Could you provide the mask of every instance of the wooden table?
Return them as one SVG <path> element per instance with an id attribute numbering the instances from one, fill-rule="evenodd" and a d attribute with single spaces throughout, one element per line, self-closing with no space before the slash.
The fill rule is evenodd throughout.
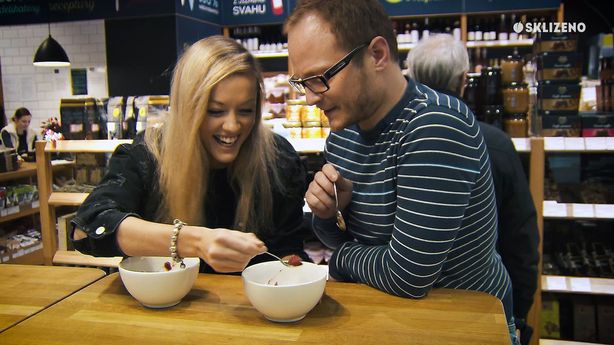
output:
<path id="1" fill-rule="evenodd" d="M 251 306 L 244 294 L 241 277 L 235 276 L 200 274 L 192 290 L 181 303 L 174 307 L 157 310 L 144 308 L 128 294 L 116 272 L 102 279 L 14 327 L 0 334 L 1 344 L 165 344 L 220 344 L 225 343 L 268 344 L 288 342 L 322 344 L 380 344 L 384 343 L 439 344 L 510 344 L 502 305 L 499 300 L 487 294 L 467 291 L 439 289 L 432 291 L 427 298 L 420 300 L 405 299 L 393 296 L 364 285 L 333 282 L 327 282 L 325 297 L 301 322 L 287 324 L 269 322 Z"/>
<path id="2" fill-rule="evenodd" d="M 0 332 L 35 314 L 106 275 L 102 270 L 91 268 L 82 268 L 72 267 L 1 264 L 0 269 Z M 4 342 L 0 343 L 9 344 Z"/>

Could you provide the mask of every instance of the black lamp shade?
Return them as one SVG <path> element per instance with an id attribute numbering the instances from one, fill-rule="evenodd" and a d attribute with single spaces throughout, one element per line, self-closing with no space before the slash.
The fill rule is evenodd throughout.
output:
<path id="1" fill-rule="evenodd" d="M 32 63 L 36 66 L 47 67 L 61 67 L 70 66 L 70 62 L 68 58 L 66 53 L 59 43 L 49 35 L 47 39 L 43 41 L 37 50 Z"/>

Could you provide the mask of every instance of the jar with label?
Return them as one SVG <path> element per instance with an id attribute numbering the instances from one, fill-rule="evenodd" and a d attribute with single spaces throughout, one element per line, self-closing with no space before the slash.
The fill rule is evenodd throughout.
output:
<path id="1" fill-rule="evenodd" d="M 528 124 L 527 119 L 527 115 L 524 113 L 518 113 L 514 114 L 510 114 L 505 116 L 503 123 L 505 132 L 511 137 L 526 137 L 527 135 Z"/>
<path id="2" fill-rule="evenodd" d="M 501 81 L 503 85 L 507 85 L 514 82 L 517 83 L 522 83 L 524 79 L 523 70 L 523 60 L 519 56 L 513 55 L 515 56 L 510 55 L 501 61 Z"/>
<path id="3" fill-rule="evenodd" d="M 503 88 L 502 92 L 503 96 L 503 103 L 505 112 L 510 114 L 513 113 L 526 113 L 529 108 L 529 91 L 527 85 L 521 83 L 511 82 L 507 87 Z"/>

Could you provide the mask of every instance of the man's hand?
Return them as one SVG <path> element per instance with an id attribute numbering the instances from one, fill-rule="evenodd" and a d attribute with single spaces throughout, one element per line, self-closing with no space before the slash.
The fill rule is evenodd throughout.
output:
<path id="1" fill-rule="evenodd" d="M 322 219 L 334 218 L 337 210 L 333 183 L 337 188 L 338 204 L 339 210 L 343 210 L 350 202 L 352 193 L 352 182 L 342 177 L 339 173 L 332 165 L 327 163 L 323 166 L 321 171 L 317 172 L 309 186 L 305 196 L 306 201 L 314 215 Z"/>

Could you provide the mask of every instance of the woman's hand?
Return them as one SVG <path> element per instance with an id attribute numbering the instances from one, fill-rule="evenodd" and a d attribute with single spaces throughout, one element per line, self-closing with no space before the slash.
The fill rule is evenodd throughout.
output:
<path id="1" fill-rule="evenodd" d="M 349 203 L 351 199 L 352 189 L 352 182 L 342 177 L 334 167 L 333 165 L 327 163 L 322 168 L 322 170 L 316 173 L 312 182 L 311 182 L 305 195 L 305 199 L 313 214 L 322 219 L 334 218 L 337 210 L 336 208 L 334 188 L 333 184 L 336 184 L 339 210 L 343 210 Z"/>
<path id="2" fill-rule="evenodd" d="M 197 250 L 200 257 L 216 271 L 222 273 L 237 272 L 242 271 L 253 257 L 267 251 L 265 244 L 257 238 L 255 234 L 232 230 L 219 228 L 214 229 L 200 228 L 202 230 Z"/>

